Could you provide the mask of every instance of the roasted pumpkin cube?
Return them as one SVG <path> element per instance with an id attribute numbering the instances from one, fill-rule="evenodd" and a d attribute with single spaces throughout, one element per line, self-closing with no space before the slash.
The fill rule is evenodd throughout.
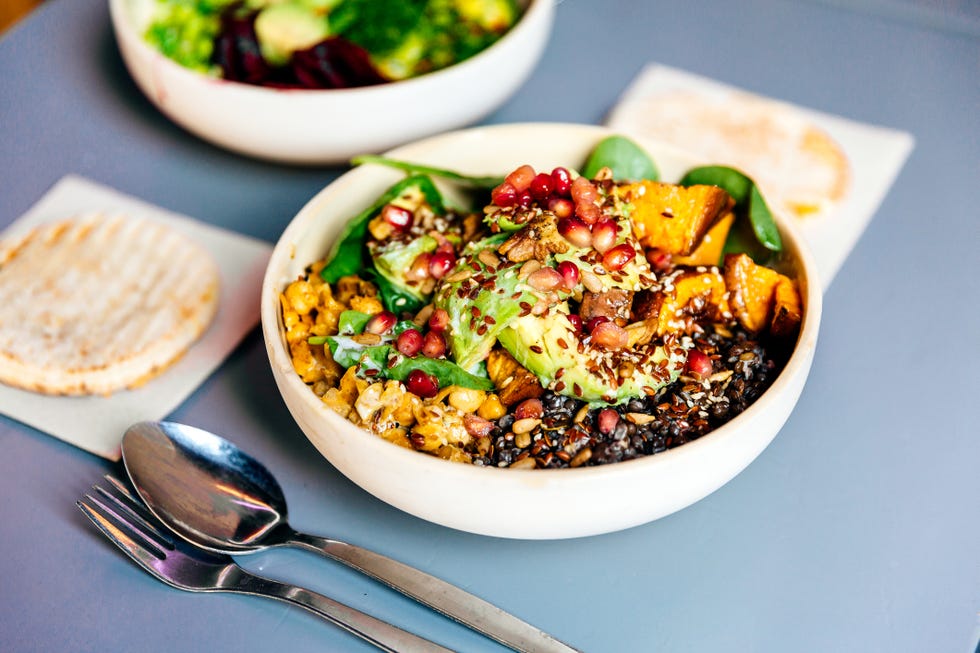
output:
<path id="1" fill-rule="evenodd" d="M 673 280 L 670 292 L 665 293 L 657 318 L 657 334 L 662 335 L 672 331 L 684 330 L 687 316 L 706 317 L 712 321 L 725 322 L 731 318 L 731 313 L 727 299 L 728 290 L 723 276 L 717 271 L 698 272 L 693 269 L 682 273 Z"/>
<path id="2" fill-rule="evenodd" d="M 698 247 L 707 231 L 734 206 L 734 202 L 727 192 L 717 186 L 695 185 L 687 187 L 661 182 L 644 181 L 617 186 L 617 193 L 634 207 L 631 217 L 636 236 L 643 246 L 657 248 L 672 255 L 688 256 Z"/>
<path id="3" fill-rule="evenodd" d="M 515 405 L 525 399 L 540 397 L 544 391 L 538 379 L 534 374 L 524 367 L 506 350 L 494 349 L 490 353 L 487 359 L 487 369 L 488 375 L 495 385 L 500 402 L 505 406 Z"/>
<path id="4" fill-rule="evenodd" d="M 725 282 L 729 292 L 729 301 L 736 318 L 743 327 L 754 332 L 759 332 L 772 324 L 774 320 L 777 286 L 783 285 L 782 295 L 786 314 L 779 319 L 783 322 L 780 326 L 784 334 L 795 306 L 796 312 L 801 316 L 800 301 L 795 285 L 791 279 L 769 268 L 756 264 L 747 254 L 730 254 L 725 257 Z"/>
<path id="5" fill-rule="evenodd" d="M 774 300 L 774 312 L 770 330 L 773 335 L 781 337 L 791 336 L 797 331 L 802 320 L 802 302 L 795 282 L 788 278 L 784 277 L 776 284 Z"/>
<path id="6" fill-rule="evenodd" d="M 722 260 L 723 250 L 727 238 L 735 219 L 735 214 L 729 211 L 719 219 L 705 234 L 700 243 L 690 255 L 672 257 L 672 264 L 690 266 L 715 266 L 720 264 Z"/>

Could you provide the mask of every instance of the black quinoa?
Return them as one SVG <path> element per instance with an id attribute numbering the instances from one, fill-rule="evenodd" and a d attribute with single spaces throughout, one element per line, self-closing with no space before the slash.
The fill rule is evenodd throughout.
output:
<path id="1" fill-rule="evenodd" d="M 700 438 L 739 415 L 769 387 L 784 364 L 789 351 L 785 345 L 760 339 L 739 328 L 725 335 L 710 330 L 694 339 L 695 347 L 709 356 L 713 363 L 713 374 L 705 384 L 683 376 L 653 396 L 633 398 L 617 406 L 589 408 L 585 402 L 549 391 L 540 396 L 544 412 L 540 424 L 531 431 L 529 443 L 521 447 L 511 428 L 515 420 L 510 413 L 501 417 L 490 434 L 492 445 L 485 455 L 474 454 L 473 464 L 507 468 L 522 458 L 533 457 L 537 468 L 560 468 L 609 464 L 655 454 Z M 612 408 L 619 415 L 615 425 L 605 433 L 598 426 L 600 411 Z"/>

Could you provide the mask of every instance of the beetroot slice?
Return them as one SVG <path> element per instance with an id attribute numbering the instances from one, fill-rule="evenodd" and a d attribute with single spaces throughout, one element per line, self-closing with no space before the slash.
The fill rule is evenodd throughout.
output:
<path id="1" fill-rule="evenodd" d="M 388 81 L 374 67 L 366 50 L 340 37 L 331 37 L 311 47 L 294 53 L 291 62 L 291 68 L 299 85 L 313 89 L 332 88 L 336 89 L 376 85 Z"/>
<path id="2" fill-rule="evenodd" d="M 257 12 L 242 14 L 233 7 L 222 15 L 222 28 L 214 43 L 212 61 L 221 68 L 223 78 L 232 81 L 276 88 L 337 89 L 374 85 L 388 82 L 374 66 L 367 51 L 341 37 L 330 37 L 308 48 L 294 53 L 289 64 L 279 67 L 272 67 L 263 59 L 254 26 Z"/>

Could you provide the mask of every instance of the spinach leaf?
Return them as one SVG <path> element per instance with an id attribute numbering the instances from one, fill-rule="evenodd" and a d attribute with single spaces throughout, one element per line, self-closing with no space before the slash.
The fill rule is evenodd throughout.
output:
<path id="1" fill-rule="evenodd" d="M 782 240 L 771 212 L 754 181 L 743 173 L 733 168 L 722 166 L 704 166 L 690 169 L 680 181 L 680 185 L 687 186 L 699 184 L 717 186 L 727 191 L 736 202 L 736 212 L 747 215 L 753 232 L 759 244 L 771 251 L 782 251 Z"/>
<path id="2" fill-rule="evenodd" d="M 351 160 L 352 165 L 371 163 L 382 165 L 404 171 L 410 174 L 423 174 L 448 179 L 458 183 L 480 189 L 490 190 L 503 182 L 505 177 L 489 176 L 472 176 L 445 169 L 374 155 L 360 155 Z"/>
<path id="3" fill-rule="evenodd" d="M 406 312 L 416 314 L 427 302 L 401 287 L 372 268 L 368 279 L 378 287 L 379 295 L 386 309 L 397 315 L 401 315 Z"/>
<path id="4" fill-rule="evenodd" d="M 645 151 L 632 141 L 622 136 L 614 135 L 604 139 L 593 149 L 586 162 L 581 174 L 589 179 L 593 179 L 602 167 L 609 167 L 613 172 L 613 178 L 617 180 L 628 180 L 632 181 L 647 180 L 655 181 L 659 180 L 659 171 L 655 163 Z"/>
<path id="5" fill-rule="evenodd" d="M 341 367 L 347 368 L 360 365 L 362 369 L 375 369 L 382 374 L 392 347 L 390 343 L 385 343 L 369 346 L 363 345 L 357 342 L 350 336 L 338 336 L 326 336 L 326 342 L 333 358 Z"/>
<path id="6" fill-rule="evenodd" d="M 370 319 L 371 315 L 361 312 L 352 310 L 345 310 L 340 315 L 338 319 L 338 331 L 340 335 L 353 335 L 362 333 L 367 323 Z"/>
<path id="7" fill-rule="evenodd" d="M 481 390 L 493 390 L 494 384 L 489 379 L 469 373 L 451 361 L 444 359 L 436 359 L 420 356 L 409 358 L 395 352 L 390 342 L 369 346 L 361 345 L 348 336 L 327 336 L 326 340 L 334 360 L 343 367 L 359 366 L 361 371 L 375 370 L 374 379 L 391 379 L 404 381 L 412 370 L 419 369 L 436 377 L 441 388 L 452 385 Z"/>
<path id="8" fill-rule="evenodd" d="M 392 186 L 371 205 L 348 222 L 328 257 L 328 263 L 320 272 L 321 278 L 330 283 L 334 283 L 342 277 L 359 273 L 368 266 L 367 255 L 365 248 L 368 223 L 384 206 L 401 196 L 415 192 L 421 192 L 435 213 L 442 214 L 445 210 L 441 195 L 429 177 L 422 175 L 414 175 L 405 178 Z"/>
<path id="9" fill-rule="evenodd" d="M 403 381 L 413 369 L 419 369 L 436 377 L 441 388 L 452 385 L 479 390 L 492 390 L 495 386 L 491 380 L 467 372 L 455 363 L 445 359 L 437 359 L 420 356 L 409 358 L 396 356 L 396 362 L 386 369 L 386 377 Z"/>
<path id="10" fill-rule="evenodd" d="M 370 52 L 377 54 L 393 51 L 403 43 L 406 37 L 420 20 L 427 4 L 425 0 L 404 0 L 400 2 L 378 2 L 374 0 L 347 0 L 334 7 L 329 15 L 331 27 L 334 33 L 342 36 Z"/>

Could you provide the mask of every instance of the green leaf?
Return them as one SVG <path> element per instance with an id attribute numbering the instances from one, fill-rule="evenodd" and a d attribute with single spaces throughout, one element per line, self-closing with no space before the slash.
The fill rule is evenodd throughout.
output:
<path id="1" fill-rule="evenodd" d="M 330 13 L 331 24 L 335 32 L 372 53 L 379 54 L 393 50 L 400 45 L 405 37 L 421 19 L 426 5 L 426 0 L 403 0 L 399 2 L 377 2 L 377 0 L 345 0 Z"/>
<path id="2" fill-rule="evenodd" d="M 412 370 L 419 369 L 436 377 L 440 387 L 446 387 L 452 385 L 479 390 L 492 390 L 495 386 L 491 380 L 467 372 L 457 364 L 445 359 L 437 359 L 420 356 L 410 358 L 398 356 L 395 363 L 386 369 L 387 378 L 404 381 Z"/>
<path id="3" fill-rule="evenodd" d="M 778 252 L 782 250 L 782 240 L 772 214 L 761 193 L 752 179 L 736 169 L 724 166 L 704 166 L 691 169 L 684 176 L 679 183 L 684 186 L 699 185 L 713 185 L 722 188 L 732 196 L 736 203 L 735 209 L 738 214 L 743 214 L 747 216 L 753 232 L 759 244 L 769 250 Z"/>
<path id="4" fill-rule="evenodd" d="M 659 179 L 659 171 L 655 163 L 645 151 L 632 141 L 622 136 L 614 135 L 604 139 L 593 149 L 586 162 L 581 174 L 589 179 L 593 179 L 602 167 L 609 167 L 613 172 L 613 178 L 617 180 L 628 180 L 632 181 L 647 180 L 655 181 Z"/>
<path id="5" fill-rule="evenodd" d="M 370 280 L 377 285 L 382 302 L 386 309 L 397 315 L 401 315 L 406 312 L 416 314 L 427 302 L 383 276 L 375 270 L 371 270 L 373 274 Z"/>
<path id="6" fill-rule="evenodd" d="M 486 263 L 478 258 L 481 250 L 494 250 L 507 238 L 509 234 L 498 234 L 469 244 L 460 257 L 454 271 L 470 268 L 478 274 L 494 281 L 492 287 L 483 287 L 472 298 L 470 291 L 476 284 L 470 278 L 452 282 L 444 280 L 434 299 L 434 305 L 447 311 L 450 325 L 447 342 L 453 358 L 466 370 L 487 357 L 497 338 L 497 334 L 522 313 L 521 303 L 533 304 L 539 299 L 530 288 L 518 278 L 519 266 L 502 263 L 494 273 L 490 273 Z M 487 322 L 485 316 L 493 317 L 493 323 Z M 515 296 L 519 286 L 520 294 Z"/>
<path id="7" fill-rule="evenodd" d="M 326 336 L 326 343 L 330 350 L 332 358 L 342 367 L 347 368 L 361 364 L 366 361 L 367 368 L 372 369 L 383 368 L 391 348 L 390 344 L 385 343 L 371 346 L 366 346 L 357 342 L 350 336 Z"/>
<path id="8" fill-rule="evenodd" d="M 340 335 L 354 335 L 362 333 L 367 323 L 370 319 L 371 315 L 361 312 L 352 310 L 345 310 L 340 315 L 338 319 L 338 331 Z"/>
<path id="9" fill-rule="evenodd" d="M 360 155 L 351 160 L 351 165 L 358 165 L 372 163 L 398 169 L 414 175 L 423 174 L 448 179 L 458 183 L 480 189 L 492 189 L 504 181 L 504 177 L 494 176 L 472 176 L 445 169 L 390 158 L 376 155 Z"/>
<path id="10" fill-rule="evenodd" d="M 444 359 L 436 359 L 420 356 L 409 358 L 395 352 L 390 343 L 368 346 L 361 345 L 348 336 L 328 336 L 326 340 L 334 360 L 344 368 L 359 366 L 360 371 L 375 370 L 374 379 L 391 379 L 404 381 L 412 370 L 419 369 L 436 377 L 441 388 L 452 385 L 481 390 L 492 390 L 495 386 L 489 379 L 467 372 L 454 362 Z"/>
<path id="11" fill-rule="evenodd" d="M 385 205 L 403 196 L 416 192 L 421 192 L 433 211 L 438 214 L 443 214 L 445 210 L 441 195 L 429 177 L 422 175 L 413 175 L 402 180 L 392 186 L 371 205 L 349 221 L 327 258 L 328 263 L 320 272 L 321 278 L 330 283 L 334 283 L 342 277 L 359 273 L 367 267 L 367 254 L 365 246 L 368 223 Z"/>

